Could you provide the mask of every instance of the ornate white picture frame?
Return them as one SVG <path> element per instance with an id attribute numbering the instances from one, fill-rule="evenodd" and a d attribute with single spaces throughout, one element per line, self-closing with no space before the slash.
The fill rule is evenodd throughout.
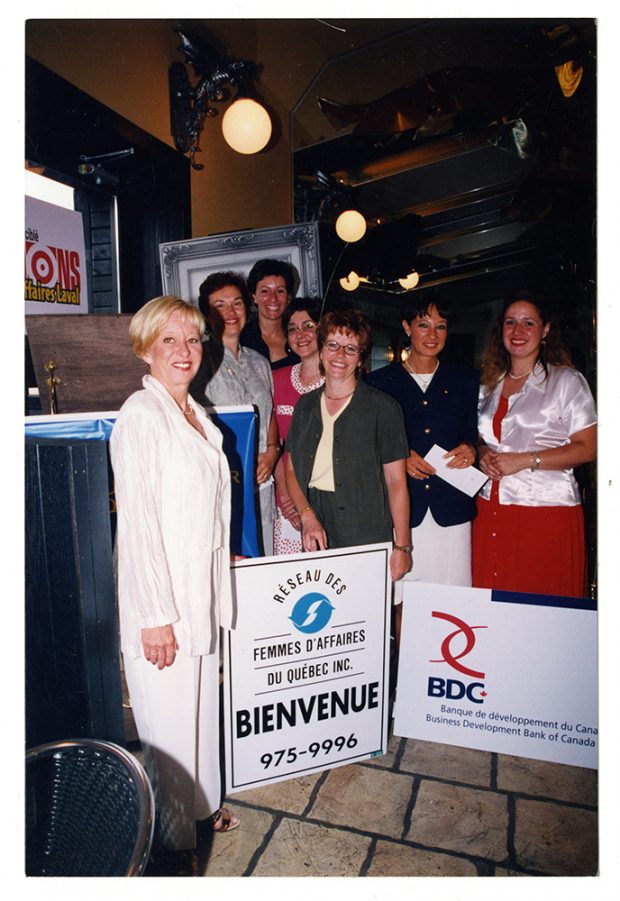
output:
<path id="1" fill-rule="evenodd" d="M 290 264 L 296 273 L 296 296 L 320 298 L 322 293 L 318 223 L 312 222 L 270 228 L 238 231 L 182 241 L 160 244 L 160 255 L 163 289 L 165 294 L 173 294 L 188 302 L 197 303 L 199 287 L 203 280 L 213 272 L 223 270 L 236 272 L 246 277 L 254 264 L 264 258 L 281 260 Z"/>

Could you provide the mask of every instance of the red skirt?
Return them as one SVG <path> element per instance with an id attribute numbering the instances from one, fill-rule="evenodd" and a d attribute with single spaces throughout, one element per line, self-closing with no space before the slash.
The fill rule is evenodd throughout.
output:
<path id="1" fill-rule="evenodd" d="M 472 544 L 473 554 L 473 586 L 519 592 L 580 597 L 587 595 L 585 542 L 582 505 L 569 506 L 535 507 L 500 504 L 497 497 L 497 486 L 493 485 L 491 500 L 478 499 L 478 512 L 473 524 Z"/>

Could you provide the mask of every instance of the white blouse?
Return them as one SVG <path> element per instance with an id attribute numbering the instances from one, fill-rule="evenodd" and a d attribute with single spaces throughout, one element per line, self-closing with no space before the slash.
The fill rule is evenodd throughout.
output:
<path id="1" fill-rule="evenodd" d="M 504 452 L 540 451 L 568 444 L 572 435 L 595 424 L 597 420 L 594 401 L 589 387 L 583 375 L 571 367 L 549 365 L 547 378 L 542 366 L 538 363 L 522 389 L 508 399 L 508 410 L 503 420 L 501 432 L 502 440 L 498 443 L 493 432 L 493 418 L 497 409 L 502 389 L 502 380 L 489 394 L 486 388 L 481 388 L 478 407 L 480 436 L 491 449 Z M 580 496 L 572 468 L 560 470 L 533 470 L 527 468 L 513 475 L 502 477 L 499 483 L 499 503 L 531 506 L 572 506 L 580 503 Z M 482 497 L 489 499 L 492 484 L 489 480 L 480 492 Z"/>
<path id="2" fill-rule="evenodd" d="M 158 380 L 147 374 L 143 379 L 144 390 L 133 393 L 122 406 L 110 438 L 110 450 L 114 475 L 117 510 L 118 594 L 122 652 L 136 658 L 142 654 L 141 628 L 173 624 L 180 652 L 192 656 L 209 653 L 214 632 L 219 626 L 232 627 L 233 610 L 229 564 L 230 476 L 228 462 L 222 450 L 222 435 L 199 405 L 194 405 L 197 417 L 207 437 L 206 441 L 187 421 L 180 408 Z"/>

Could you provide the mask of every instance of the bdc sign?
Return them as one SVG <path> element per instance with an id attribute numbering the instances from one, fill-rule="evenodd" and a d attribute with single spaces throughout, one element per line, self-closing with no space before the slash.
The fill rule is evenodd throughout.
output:
<path id="1" fill-rule="evenodd" d="M 475 679 L 484 679 L 484 673 L 466 666 L 461 662 L 474 648 L 476 642 L 475 629 L 486 629 L 486 626 L 471 626 L 455 615 L 445 612 L 433 611 L 431 616 L 445 621 L 457 627 L 454 631 L 450 631 L 441 644 L 441 658 L 429 662 L 434 663 L 445 663 L 458 672 Z M 434 676 L 428 676 L 428 696 L 458 700 L 465 698 L 472 703 L 482 704 L 487 694 L 484 683 L 480 681 L 472 681 L 466 682 L 453 678 L 445 678 Z M 460 640 L 465 646 L 461 649 L 453 652 L 452 647 Z"/>
<path id="2" fill-rule="evenodd" d="M 238 611 L 236 628 L 228 634 L 225 646 L 225 717 L 227 768 L 227 790 L 231 792 L 345 764 L 384 753 L 387 746 L 387 677 L 389 666 L 389 633 L 391 594 L 388 563 L 391 546 L 385 544 L 318 553 L 246 560 L 233 568 Z"/>
<path id="3" fill-rule="evenodd" d="M 586 598 L 558 598 L 410 582 L 405 583 L 397 695 L 394 716 L 394 735 L 593 768 L 597 766 L 598 737 L 597 710 L 597 617 L 594 603 Z"/>
<path id="4" fill-rule="evenodd" d="M 472 703 L 481 704 L 483 703 L 486 692 L 484 692 L 484 684 L 476 682 L 467 684 L 455 679 L 445 679 L 438 677 L 429 677 L 428 682 L 428 697 L 446 698 L 452 700 L 458 700 L 465 698 Z"/>

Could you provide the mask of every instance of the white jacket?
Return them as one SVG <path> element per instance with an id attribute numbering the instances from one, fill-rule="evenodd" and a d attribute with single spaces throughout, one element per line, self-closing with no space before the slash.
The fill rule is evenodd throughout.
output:
<path id="1" fill-rule="evenodd" d="M 497 441 L 493 432 L 492 421 L 498 406 L 503 384 L 502 380 L 488 395 L 483 387 L 480 392 L 479 405 L 479 433 L 489 448 L 502 452 L 540 451 L 568 444 L 571 436 L 596 423 L 596 409 L 590 389 L 583 375 L 576 370 L 565 366 L 549 365 L 547 378 L 542 366 L 538 363 L 522 389 L 508 399 L 508 410 L 502 422 L 501 442 Z M 512 504 L 528 506 L 572 506 L 581 503 L 578 488 L 572 469 L 532 471 L 528 468 L 502 478 L 499 483 L 499 500 L 501 504 Z M 481 491 L 481 496 L 488 499 L 492 482 L 487 482 Z"/>
<path id="2" fill-rule="evenodd" d="M 110 450 L 114 475 L 117 511 L 118 595 L 122 652 L 136 658 L 142 654 L 141 628 L 172 624 L 181 653 L 193 656 L 209 653 L 215 632 L 220 626 L 232 627 L 233 610 L 229 564 L 230 480 L 229 464 L 222 450 L 222 435 L 198 404 L 193 406 L 208 440 L 204 439 L 190 424 L 160 381 L 147 374 L 143 379 L 144 390 L 133 393 L 122 406 L 110 439 Z"/>

